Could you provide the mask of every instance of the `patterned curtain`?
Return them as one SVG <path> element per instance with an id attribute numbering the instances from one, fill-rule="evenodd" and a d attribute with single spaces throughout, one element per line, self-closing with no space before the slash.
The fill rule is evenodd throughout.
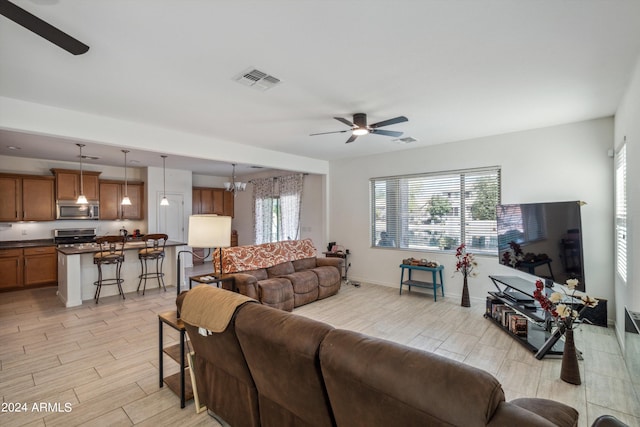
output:
<path id="1" fill-rule="evenodd" d="M 296 240 L 300 238 L 300 215 L 302 199 L 302 193 L 304 178 L 302 174 L 274 178 L 252 179 L 253 187 L 254 240 L 258 244 L 287 240 Z"/>
<path id="2" fill-rule="evenodd" d="M 275 181 L 271 178 L 265 178 L 261 179 L 256 179 L 252 180 L 253 188 L 253 206 L 254 228 L 254 240 L 255 244 L 267 243 L 272 241 L 272 228 L 275 188 Z"/>
<path id="3" fill-rule="evenodd" d="M 280 223 L 278 240 L 297 240 L 300 236 L 300 216 L 302 199 L 303 181 L 304 177 L 302 174 L 279 177 L 277 178 L 280 202 Z"/>

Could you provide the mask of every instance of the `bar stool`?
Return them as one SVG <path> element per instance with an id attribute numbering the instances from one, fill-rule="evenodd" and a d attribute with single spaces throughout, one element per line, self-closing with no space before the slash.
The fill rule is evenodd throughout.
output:
<path id="1" fill-rule="evenodd" d="M 125 236 L 103 236 L 95 238 L 95 242 L 99 245 L 99 252 L 94 255 L 93 262 L 98 268 L 98 280 L 94 282 L 96 289 L 94 296 L 96 304 L 98 303 L 102 285 L 117 285 L 120 294 L 124 300 L 125 296 L 121 285 L 124 280 L 121 277 L 121 270 L 124 259 L 124 250 Z M 102 265 L 116 265 L 115 278 L 103 278 Z"/>
<path id="2" fill-rule="evenodd" d="M 146 282 L 148 278 L 156 278 L 158 281 L 158 287 L 162 286 L 166 292 L 166 288 L 164 281 L 163 264 L 165 256 L 165 245 L 168 238 L 168 234 L 149 234 L 142 237 L 142 239 L 146 246 L 137 253 L 141 264 L 141 270 L 142 272 L 139 277 L 138 292 L 144 278 L 143 295 L 144 295 L 146 288 Z M 155 259 L 155 272 L 149 272 L 147 262 L 151 262 Z"/>

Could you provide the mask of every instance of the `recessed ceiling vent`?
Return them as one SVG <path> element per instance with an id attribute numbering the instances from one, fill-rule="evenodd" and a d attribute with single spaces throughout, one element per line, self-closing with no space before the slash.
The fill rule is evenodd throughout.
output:
<path id="1" fill-rule="evenodd" d="M 281 83 L 281 80 L 257 69 L 251 67 L 240 73 L 234 77 L 234 80 L 246 86 L 254 88 L 258 90 L 265 91 Z"/>
<path id="2" fill-rule="evenodd" d="M 400 144 L 406 144 L 414 142 L 418 141 L 416 140 L 418 139 L 409 136 L 407 137 L 406 137 L 394 139 L 392 141 L 397 143 Z"/>

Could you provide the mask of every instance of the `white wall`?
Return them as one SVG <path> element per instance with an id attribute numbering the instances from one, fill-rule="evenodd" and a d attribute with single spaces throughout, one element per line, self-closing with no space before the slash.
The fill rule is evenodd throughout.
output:
<path id="1" fill-rule="evenodd" d="M 636 262 L 640 259 L 636 252 L 640 251 L 640 226 L 637 220 L 640 216 L 640 79 L 640 59 L 639 57 L 629 85 L 616 113 L 615 122 L 615 145 L 617 150 L 626 138 L 627 146 L 627 223 L 628 230 L 627 237 L 627 258 L 628 262 L 627 271 L 627 282 L 623 283 L 616 274 L 616 300 L 621 301 L 616 312 L 616 320 L 619 336 L 624 336 L 624 304 L 632 311 L 640 311 L 640 263 Z"/>
<path id="2" fill-rule="evenodd" d="M 350 249 L 352 267 L 349 274 L 352 279 L 398 287 L 400 278 L 399 264 L 403 258 L 411 257 L 434 259 L 445 265 L 445 295 L 455 297 L 461 295 L 462 280 L 459 275 L 452 277 L 455 270 L 453 255 L 395 250 L 370 247 L 369 194 L 369 178 L 500 165 L 502 169 L 502 203 L 514 203 L 583 200 L 588 204 L 582 208 L 582 223 L 584 236 L 585 282 L 588 293 L 594 296 L 607 299 L 609 318 L 614 314 L 613 251 L 613 182 L 612 177 L 613 161 L 606 152 L 613 147 L 613 121 L 611 117 L 578 123 L 482 138 L 361 158 L 330 162 L 330 174 L 329 239 Z M 488 274 L 517 274 L 514 270 L 499 265 L 496 257 L 478 257 L 479 265 L 478 276 L 470 280 L 470 293 L 475 304 L 483 304 L 487 291 L 494 289 Z"/>

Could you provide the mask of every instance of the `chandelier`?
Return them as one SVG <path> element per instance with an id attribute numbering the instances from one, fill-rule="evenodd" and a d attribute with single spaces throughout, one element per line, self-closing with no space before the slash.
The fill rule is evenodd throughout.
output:
<path id="1" fill-rule="evenodd" d="M 236 164 L 232 164 L 233 167 L 232 178 L 231 182 L 225 182 L 224 187 L 225 185 L 225 190 L 233 193 L 235 198 L 238 192 L 245 191 L 247 183 L 239 182 L 241 181 L 236 181 L 235 170 L 235 168 Z"/>

